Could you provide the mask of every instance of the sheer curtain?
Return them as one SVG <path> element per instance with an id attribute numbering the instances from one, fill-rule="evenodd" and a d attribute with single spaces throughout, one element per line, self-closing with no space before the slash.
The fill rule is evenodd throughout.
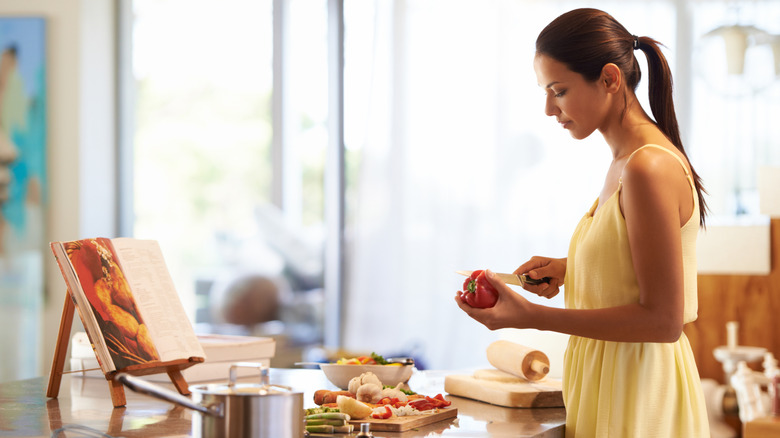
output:
<path id="1" fill-rule="evenodd" d="M 532 65 L 536 35 L 550 20 L 577 5 L 567 2 L 378 0 L 372 3 L 355 1 L 346 3 L 346 146 L 360 157 L 348 197 L 347 244 L 347 288 L 345 300 L 344 345 L 348 348 L 381 352 L 414 354 L 430 368 L 447 369 L 485 365 L 485 347 L 500 337 L 545 350 L 559 364 L 567 337 L 528 329 L 492 332 L 464 315 L 453 301 L 464 280 L 453 271 L 487 268 L 508 273 L 533 255 L 565 256 L 573 227 L 598 195 L 611 156 L 600 135 L 576 142 L 543 112 L 544 93 L 537 85 Z M 673 45 L 674 12 L 669 3 L 602 2 L 601 7 L 629 26 L 631 17 L 643 17 L 642 23 L 658 18 L 662 26 L 636 23 L 638 33 L 653 35 Z M 563 307 L 562 294 L 550 301 L 525 295 L 531 300 Z"/>

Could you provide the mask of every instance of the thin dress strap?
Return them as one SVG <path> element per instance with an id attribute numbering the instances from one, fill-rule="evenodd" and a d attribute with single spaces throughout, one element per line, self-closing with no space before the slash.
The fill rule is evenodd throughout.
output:
<path id="1" fill-rule="evenodd" d="M 635 153 L 645 148 L 650 147 L 656 148 L 666 152 L 672 155 L 681 165 L 690 184 L 694 187 L 693 181 L 689 173 L 688 169 L 685 165 L 684 161 L 676 154 L 668 149 L 658 145 L 652 144 L 648 144 L 639 148 L 633 152 L 631 154 L 627 160 L 624 168 L 628 164 Z M 622 174 L 619 179 L 619 190 L 622 186 Z"/>

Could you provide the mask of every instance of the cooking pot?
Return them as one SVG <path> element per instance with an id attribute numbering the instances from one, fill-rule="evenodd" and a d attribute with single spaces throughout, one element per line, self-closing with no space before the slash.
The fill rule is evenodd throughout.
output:
<path id="1" fill-rule="evenodd" d="M 225 437 L 300 438 L 304 436 L 304 424 L 303 393 L 293 391 L 291 387 L 269 384 L 269 369 L 262 364 L 242 362 L 231 365 L 228 384 L 209 384 L 190 386 L 192 399 L 173 391 L 125 373 L 118 373 L 113 379 L 136 392 L 153 396 L 194 410 L 192 421 L 192 436 L 197 437 L 220 438 Z M 260 384 L 252 383 L 237 383 L 237 370 L 241 367 L 252 367 L 260 370 Z"/>

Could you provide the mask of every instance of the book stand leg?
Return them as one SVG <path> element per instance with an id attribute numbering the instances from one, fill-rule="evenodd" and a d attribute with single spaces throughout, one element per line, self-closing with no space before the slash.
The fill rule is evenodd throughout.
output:
<path id="1" fill-rule="evenodd" d="M 62 314 L 58 337 L 54 355 L 47 393 L 47 397 L 54 398 L 58 397 L 64 366 L 70 334 L 75 308 L 75 306 L 68 292 L 66 292 L 65 301 Z"/>
<path id="2" fill-rule="evenodd" d="M 120 383 L 115 381 L 114 382 L 113 378 L 107 380 L 113 405 L 115 408 L 122 407 L 126 405 L 126 397 L 124 389 L 124 385 Z"/>
<path id="3" fill-rule="evenodd" d="M 190 395 L 191 393 L 189 390 L 188 385 L 181 372 L 179 369 L 171 369 L 167 371 L 169 377 L 179 393 L 183 395 Z"/>
<path id="4" fill-rule="evenodd" d="M 191 393 L 181 371 L 191 366 L 204 361 L 203 357 L 190 357 L 192 358 L 163 362 L 156 362 L 133 365 L 117 371 L 105 374 L 108 384 L 113 406 L 117 408 L 127 405 L 124 385 L 112 379 L 117 372 L 125 372 L 132 375 L 143 375 L 167 373 L 178 392 L 183 395 L 187 395 Z M 57 398 L 59 393 L 71 330 L 75 310 L 75 306 L 68 291 L 66 293 L 60 325 L 47 392 L 47 398 Z"/>

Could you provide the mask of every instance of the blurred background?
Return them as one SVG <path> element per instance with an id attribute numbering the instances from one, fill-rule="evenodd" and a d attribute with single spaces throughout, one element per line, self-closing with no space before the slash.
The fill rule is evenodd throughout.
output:
<path id="1" fill-rule="evenodd" d="M 543 114 L 543 98 L 531 66 L 536 35 L 553 17 L 584 4 L 609 11 L 634 34 L 651 36 L 663 43 L 674 74 L 676 101 L 686 147 L 709 192 L 709 204 L 715 216 L 757 215 L 756 167 L 780 162 L 780 137 L 774 121 L 780 120 L 780 1 L 434 1 L 345 1 L 343 5 L 343 168 L 329 168 L 328 1 L 224 1 L 216 18 L 210 2 L 137 0 L 133 3 L 132 62 L 136 90 L 133 152 L 134 236 L 160 239 L 199 329 L 281 335 L 293 357 L 316 360 L 321 351 L 308 348 L 322 344 L 354 351 L 412 355 L 429 367 L 473 366 L 486 360 L 477 353 L 498 336 L 463 316 L 451 301 L 462 280 L 453 270 L 485 268 L 509 272 L 533 255 L 564 256 L 573 227 L 598 194 L 610 154 L 599 135 L 577 143 Z M 341 293 L 323 298 L 325 259 L 328 206 L 343 204 Z M 516 336 L 562 355 L 566 337 L 535 332 Z M 328 192 L 326 174 L 343 171 L 343 200 Z M 253 278 L 271 278 L 266 289 L 246 287 Z M 231 314 L 231 306 L 246 313 L 255 299 L 255 316 Z M 281 141 L 281 160 L 274 156 L 274 141 Z M 646 90 L 638 92 L 646 107 Z M 551 305 L 563 306 L 561 295 Z M 324 325 L 335 316 L 337 325 Z"/>
<path id="2" fill-rule="evenodd" d="M 607 10 L 633 33 L 662 41 L 674 75 L 677 111 L 686 148 L 710 195 L 707 201 L 716 219 L 758 216 L 756 168 L 780 163 L 780 1 L 660 0 L 597 1 L 477 0 L 130 0 L 111 2 L 106 33 L 115 36 L 116 149 L 107 166 L 116 181 L 115 219 L 108 228 L 80 226 L 74 236 L 50 236 L 53 241 L 111 234 L 158 240 L 192 322 L 198 332 L 273 336 L 278 342 L 274 366 L 288 366 L 298 360 L 322 360 L 351 352 L 414 356 L 420 368 L 454 369 L 483 365 L 485 347 L 501 335 L 544 350 L 555 360 L 562 357 L 566 336 L 534 331 L 490 332 L 461 313 L 452 299 L 464 280 L 454 270 L 488 268 L 509 273 L 533 255 L 565 256 L 572 229 L 598 195 L 611 156 L 600 135 L 576 142 L 543 112 L 544 98 L 532 68 L 535 37 L 548 22 L 569 9 L 586 6 Z M 46 374 L 56 320 L 21 334 L 4 330 L 6 346 L 46 339 L 18 365 L 4 365 L 2 380 Z M 54 299 L 36 300 L 32 318 L 58 319 L 62 290 Z M 647 109 L 646 80 L 637 93 Z M 105 7 L 86 0 L 82 4 L 105 13 Z M 544 303 L 563 307 L 562 295 Z M 86 28 L 96 22 L 87 14 L 80 25 Z"/>

